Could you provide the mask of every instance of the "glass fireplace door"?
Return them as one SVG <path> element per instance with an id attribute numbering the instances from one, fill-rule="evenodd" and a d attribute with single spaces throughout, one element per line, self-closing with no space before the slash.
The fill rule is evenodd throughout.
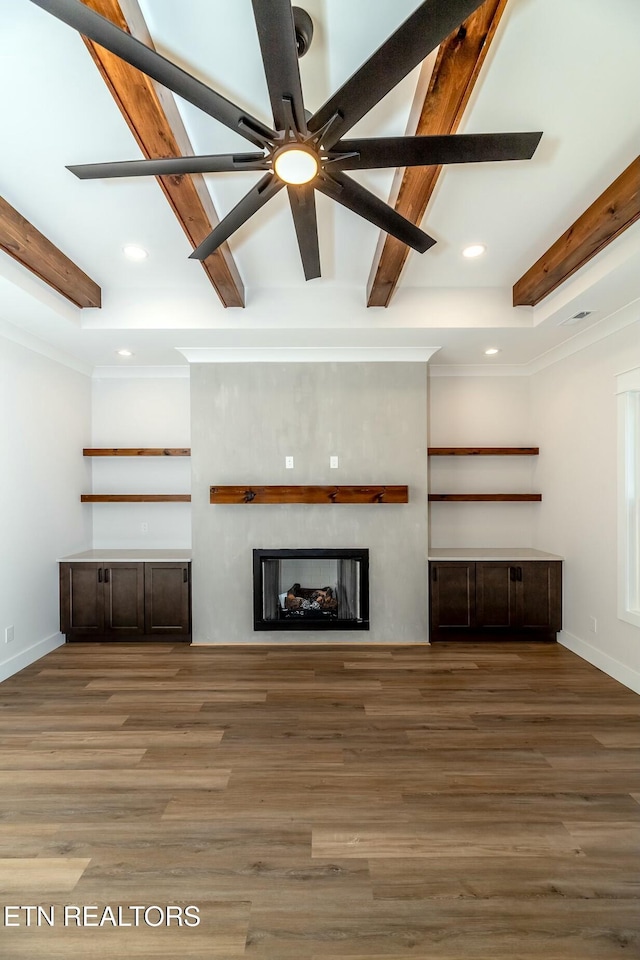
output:
<path id="1" fill-rule="evenodd" d="M 367 630 L 369 626 L 368 550 L 324 549 L 268 550 L 256 549 L 254 553 L 254 630 L 335 629 L 352 629 Z"/>

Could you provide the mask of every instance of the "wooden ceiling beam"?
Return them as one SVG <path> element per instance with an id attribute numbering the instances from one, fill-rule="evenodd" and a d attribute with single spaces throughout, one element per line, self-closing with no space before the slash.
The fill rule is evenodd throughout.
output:
<path id="1" fill-rule="evenodd" d="M 486 0 L 483 4 L 450 36 L 440 46 L 415 133 L 420 136 L 452 134 L 457 130 L 508 0 Z M 409 247 L 387 234 L 376 252 L 367 288 L 367 306 L 388 306 L 399 281 L 401 273 L 409 253 Z M 406 168 L 395 205 L 395 210 L 414 223 L 420 224 L 441 172 L 442 166 Z"/>
<path id="2" fill-rule="evenodd" d="M 624 171 L 555 242 L 543 255 L 513 286 L 513 306 L 536 305 L 640 218 L 640 157 L 637 157 Z"/>
<path id="3" fill-rule="evenodd" d="M 55 290 L 80 308 L 101 306 L 101 290 L 99 286 L 31 223 L 4 199 L 0 196 L 0 248 Z"/>
<path id="4" fill-rule="evenodd" d="M 194 155 L 194 152 L 172 93 L 136 69 L 87 38 L 83 38 L 102 76 L 145 157 L 153 159 Z M 156 177 L 184 232 L 195 249 L 220 221 L 202 174 L 178 176 Z M 225 307 L 244 307 L 244 287 L 229 246 L 225 243 L 201 264 Z M 153 44 L 137 0 L 83 0 L 85 4 L 149 46 Z"/>

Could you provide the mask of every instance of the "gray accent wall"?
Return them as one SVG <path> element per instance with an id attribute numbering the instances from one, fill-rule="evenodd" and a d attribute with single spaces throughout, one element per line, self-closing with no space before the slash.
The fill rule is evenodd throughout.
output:
<path id="1" fill-rule="evenodd" d="M 425 363 L 233 363 L 193 364 L 191 370 L 193 571 L 193 643 L 318 642 L 426 642 L 428 638 L 427 517 L 427 368 Z M 370 552 L 370 631 L 308 631 L 253 632 L 252 549 L 305 548 L 368 548 Z M 397 505 L 210 505 L 209 486 L 228 484 L 408 484 L 410 503 Z M 339 469 L 329 469 L 329 456 L 339 456 Z M 285 469 L 285 456 L 294 456 L 294 469 Z"/>

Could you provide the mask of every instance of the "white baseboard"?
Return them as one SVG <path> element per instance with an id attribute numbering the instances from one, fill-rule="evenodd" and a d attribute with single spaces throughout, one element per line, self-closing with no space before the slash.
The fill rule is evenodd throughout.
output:
<path id="1" fill-rule="evenodd" d="M 7 660 L 0 664 L 0 683 L 22 670 L 47 654 L 65 643 L 65 636 L 58 632 L 50 636 L 17 653 Z"/>
<path id="2" fill-rule="evenodd" d="M 629 667 L 583 640 L 563 629 L 558 635 L 558 642 L 601 670 L 636 693 L 640 694 L 640 672 Z"/>
<path id="3" fill-rule="evenodd" d="M 311 641 L 287 637 L 282 639 L 242 640 L 232 642 L 224 641 L 219 642 L 208 640 L 200 641 L 196 640 L 191 642 L 191 647 L 205 647 L 209 648 L 222 647 L 230 648 L 251 646 L 256 647 L 276 646 L 317 647 L 325 647 L 329 645 L 355 647 L 404 647 L 427 646 L 431 645 L 429 640 L 411 641 L 366 641 L 337 639 L 329 640 L 315 640 Z"/>

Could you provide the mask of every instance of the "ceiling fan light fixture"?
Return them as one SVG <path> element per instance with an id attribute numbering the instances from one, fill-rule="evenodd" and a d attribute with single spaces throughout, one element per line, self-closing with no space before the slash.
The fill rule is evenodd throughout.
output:
<path id="1" fill-rule="evenodd" d="M 462 254 L 465 258 L 470 259 L 476 258 L 482 255 L 486 252 L 486 245 L 477 243 L 479 244 L 475 244 L 469 245 L 463 249 Z"/>
<path id="2" fill-rule="evenodd" d="M 299 144 L 283 147 L 274 154 L 274 169 L 277 176 L 287 184 L 298 185 L 308 183 L 317 176 L 319 169 L 319 158 L 314 152 Z"/>

